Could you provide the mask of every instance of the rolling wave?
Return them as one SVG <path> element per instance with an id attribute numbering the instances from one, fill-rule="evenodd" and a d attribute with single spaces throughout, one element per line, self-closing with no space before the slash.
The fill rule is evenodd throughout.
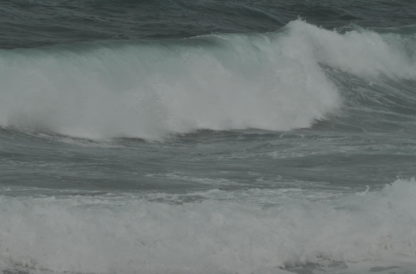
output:
<path id="1" fill-rule="evenodd" d="M 355 30 L 343 33 L 323 29 L 299 20 L 290 23 L 278 32 L 263 34 L 230 34 L 205 36 L 179 40 L 144 41 L 135 43 L 95 43 L 32 49 L 0 50 L 0 126 L 23 130 L 48 131 L 71 136 L 91 138 L 134 137 L 149 139 L 160 139 L 172 134 L 191 132 L 200 129 L 223 130 L 255 128 L 259 129 L 281 131 L 312 126 L 315 121 L 324 119 L 330 114 L 338 112 L 346 100 L 342 90 L 328 73 L 325 66 L 362 79 L 371 84 L 385 78 L 414 81 L 416 77 L 416 53 L 414 49 L 415 40 L 413 35 L 381 34 L 365 30 Z"/>

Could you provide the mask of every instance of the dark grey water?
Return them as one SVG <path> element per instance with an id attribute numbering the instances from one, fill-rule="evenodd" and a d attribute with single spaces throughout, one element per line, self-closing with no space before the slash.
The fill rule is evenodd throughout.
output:
<path id="1" fill-rule="evenodd" d="M 366 28 L 415 26 L 416 4 L 411 0 L 371 0 L 371 2 L 360 0 L 339 1 L 333 0 L 316 1 L 306 0 L 287 1 L 277 0 L 273 1 L 267 0 L 256 1 L 246 0 L 231 1 L 203 0 L 194 1 L 184 0 L 147 0 L 141 1 L 125 0 L 3 0 L 0 9 L 0 44 L 3 48 L 30 47 L 51 44 L 108 39 L 115 40 L 130 40 L 150 38 L 176 38 L 215 33 L 240 33 L 274 31 L 298 18 L 302 18 L 313 24 L 331 28 L 345 28 L 356 24 Z"/>
<path id="2" fill-rule="evenodd" d="M 199 1 L 15 0 L 0 2 L 0 270 L 4 273 L 350 273 L 416 273 L 416 202 L 416 139 L 416 2 L 403 0 L 353 1 Z"/>

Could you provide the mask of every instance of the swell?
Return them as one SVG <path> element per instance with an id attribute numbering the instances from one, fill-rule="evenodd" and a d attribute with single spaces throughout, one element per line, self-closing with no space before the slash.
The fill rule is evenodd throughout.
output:
<path id="1" fill-rule="evenodd" d="M 352 23 L 368 27 L 398 27 L 413 24 L 416 13 L 415 1 L 407 0 L 388 1 L 384 0 L 373 0 L 369 10 L 367 1 L 360 0 L 320 2 L 299 0 L 291 1 L 252 1 L 248 0 L 232 1 L 221 1 L 209 0 L 196 2 L 180 0 L 155 0 L 151 1 L 111 0 L 3 0 L 0 4 L 0 27 L 2 35 L 0 39 L 0 47 L 5 48 L 27 47 L 83 41 L 92 41 L 100 39 L 114 39 L 127 40 L 148 38 L 173 37 L 187 37 L 215 32 L 224 33 L 240 33 L 272 31 L 299 17 L 315 24 L 329 28 L 343 27 Z"/>
<path id="2" fill-rule="evenodd" d="M 200 129 L 225 130 L 255 128 L 259 129 L 281 131 L 312 126 L 318 120 L 324 120 L 331 114 L 336 113 L 354 97 L 348 94 L 350 81 L 343 82 L 349 74 L 369 85 L 387 79 L 400 83 L 413 83 L 416 77 L 415 46 L 413 35 L 381 34 L 365 30 L 356 30 L 344 33 L 326 30 L 298 20 L 290 23 L 279 32 L 263 34 L 239 35 L 214 35 L 178 40 L 168 40 L 131 43 L 95 43 L 33 49 L 4 50 L 0 52 L 0 125 L 24 130 L 47 131 L 73 136 L 91 138 L 136 137 L 147 139 L 159 139 L 172 134 L 191 132 Z M 414 101 L 414 93 L 409 89 L 406 94 Z M 397 96 L 404 96 L 399 87 Z M 335 71 L 331 76 L 327 68 Z"/>

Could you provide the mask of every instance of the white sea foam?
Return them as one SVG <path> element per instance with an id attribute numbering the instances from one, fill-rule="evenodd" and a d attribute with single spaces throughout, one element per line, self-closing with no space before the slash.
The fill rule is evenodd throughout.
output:
<path id="1" fill-rule="evenodd" d="M 373 267 L 383 265 L 413 265 L 416 260 L 416 184 L 415 180 L 399 180 L 381 190 L 317 200 L 297 197 L 275 206 L 265 207 L 250 201 L 238 199 L 220 200 L 210 199 L 200 202 L 177 204 L 150 201 L 133 195 L 128 197 L 92 197 L 46 198 L 14 197 L 0 196 L 0 270 L 23 269 L 38 272 L 127 273 L 285 273 L 291 267 L 312 264 L 330 265 L 335 262 L 342 266 L 341 272 L 334 271 L 329 273 L 353 273 L 347 269 L 356 269 L 361 264 Z M 365 273 L 362 268 L 356 273 Z"/>
<path id="2" fill-rule="evenodd" d="M 337 110 L 341 102 L 337 89 L 325 74 L 320 65 L 324 64 L 362 76 L 369 77 L 385 74 L 393 77 L 414 78 L 416 73 L 415 61 L 398 36 L 383 36 L 369 31 L 354 31 L 343 34 L 322 29 L 298 20 L 288 24 L 283 31 L 277 33 L 245 35 L 219 35 L 188 39 L 180 41 L 148 42 L 133 44 L 113 44 L 79 45 L 72 48 L 56 48 L 4 50 L 0 51 L 0 126 L 9 126 L 33 130 L 48 130 L 72 136 L 92 138 L 135 137 L 158 139 L 172 133 L 184 133 L 200 129 L 220 130 L 254 128 L 273 130 L 289 130 L 294 128 L 309 127 L 315 120 L 324 119 L 327 114 Z"/>

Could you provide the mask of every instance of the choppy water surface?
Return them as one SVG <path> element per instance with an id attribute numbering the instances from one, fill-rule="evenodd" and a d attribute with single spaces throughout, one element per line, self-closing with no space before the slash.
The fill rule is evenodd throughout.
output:
<path id="1" fill-rule="evenodd" d="M 247 1 L 199 1 L 15 0 L 1 2 L 0 7 L 0 270 L 4 273 L 308 273 L 416 273 L 416 181 L 416 4 L 411 1 Z"/>

